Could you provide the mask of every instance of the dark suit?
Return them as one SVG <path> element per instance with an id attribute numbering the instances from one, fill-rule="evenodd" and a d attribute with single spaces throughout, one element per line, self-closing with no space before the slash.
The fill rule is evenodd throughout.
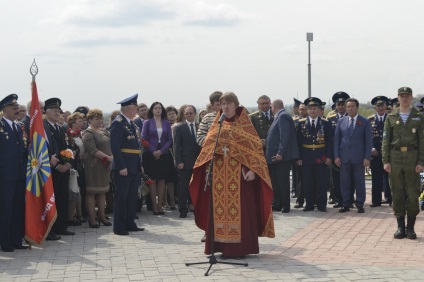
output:
<path id="1" fill-rule="evenodd" d="M 124 233 L 137 227 L 134 221 L 136 210 L 138 187 L 141 181 L 139 174 L 141 171 L 141 146 L 139 138 L 140 134 L 137 126 L 132 123 L 129 123 L 124 115 L 119 114 L 112 123 L 110 127 L 110 141 L 112 154 L 114 158 L 112 167 L 114 176 L 115 190 L 114 222 L 113 229 L 115 233 Z M 119 172 L 124 169 L 127 169 L 128 175 L 123 177 Z"/>
<path id="2" fill-rule="evenodd" d="M 316 123 L 315 130 L 312 128 L 309 117 L 308 118 L 300 119 L 297 128 L 297 139 L 299 148 L 300 156 L 302 163 L 303 184 L 306 201 L 306 209 L 314 209 L 314 205 L 316 204 L 318 209 L 322 210 L 326 209 L 327 190 L 329 178 L 329 171 L 325 161 L 328 158 L 333 159 L 333 137 L 330 123 L 326 120 L 319 117 L 317 118 Z"/>
<path id="3" fill-rule="evenodd" d="M 25 128 L 25 131 L 28 138 L 28 144 L 30 139 L 30 137 L 29 139 L 30 133 L 30 116 L 28 115 L 26 115 L 20 122 L 24 124 Z"/>
<path id="4" fill-rule="evenodd" d="M 266 160 L 268 164 L 274 193 L 273 208 L 275 210 L 290 210 L 290 169 L 292 161 L 299 158 L 298 145 L 296 141 L 296 134 L 293 119 L 283 108 L 274 117 L 274 121 L 269 129 L 266 141 Z M 273 158 L 277 154 L 282 155 L 282 161 L 274 161 Z"/>
<path id="5" fill-rule="evenodd" d="M 175 125 L 174 140 L 174 151 L 175 161 L 176 165 L 183 163 L 184 165 L 183 169 L 179 169 L 179 192 L 178 199 L 179 209 L 180 213 L 187 213 L 188 209 L 187 204 L 191 202 L 189 198 L 189 184 L 193 171 L 193 167 L 200 152 L 201 148 L 197 143 L 195 138 L 192 135 L 189 126 L 187 122 L 182 122 Z M 197 132 L 197 123 L 193 131 Z"/>
<path id="6" fill-rule="evenodd" d="M 357 115 L 352 136 L 349 134 L 350 117 L 346 117 L 339 119 L 336 129 L 334 141 L 334 158 L 341 158 L 340 177 L 340 183 L 342 198 L 342 207 L 351 207 L 350 184 L 353 179 L 356 192 L 356 206 L 362 208 L 365 201 L 365 169 L 362 162 L 366 159 L 371 160 L 372 138 L 371 126 L 369 120 L 363 116 Z"/>
<path id="7" fill-rule="evenodd" d="M 143 124 L 144 120 L 139 117 L 137 117 L 137 118 L 133 120 L 134 124 L 138 126 L 140 134 L 142 132 Z"/>
<path id="8" fill-rule="evenodd" d="M 62 173 L 55 169 L 52 169 L 52 174 L 53 186 L 55 195 L 55 199 L 57 211 L 57 219 L 54 225 L 54 230 L 56 233 L 60 233 L 67 229 L 68 210 L 69 194 L 69 180 L 70 174 L 69 169 L 66 173 Z M 68 143 L 65 130 L 59 125 L 57 130 L 46 120 L 44 120 L 44 127 L 46 132 L 48 143 L 49 156 L 56 154 L 56 156 L 59 160 L 59 164 L 63 165 L 67 162 L 60 156 L 60 151 L 68 149 Z"/>
<path id="9" fill-rule="evenodd" d="M 373 146 L 379 155 L 373 156 L 370 164 L 372 175 L 372 203 L 376 205 L 381 205 L 382 201 L 382 191 L 390 191 L 390 186 L 388 182 L 388 173 L 384 170 L 381 151 L 382 147 L 383 135 L 384 124 L 387 114 L 384 114 L 382 122 L 380 122 L 378 114 L 374 114 L 368 118 L 370 121 L 372 130 Z M 391 204 L 391 194 L 387 201 Z"/>
<path id="10" fill-rule="evenodd" d="M 6 120 L 2 117 L 0 120 L 0 207 L 0 243 L 2 247 L 6 247 L 21 246 L 24 233 L 25 190 L 25 178 L 28 152 L 25 144 L 23 140 L 23 133 L 20 127 L 15 123 L 17 126 L 18 137 L 14 132 Z"/>

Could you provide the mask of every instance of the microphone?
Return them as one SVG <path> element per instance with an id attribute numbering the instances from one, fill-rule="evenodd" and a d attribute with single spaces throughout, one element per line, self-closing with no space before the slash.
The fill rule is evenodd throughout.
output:
<path id="1" fill-rule="evenodd" d="M 225 117 L 226 117 L 224 113 L 222 113 L 220 118 L 218 122 L 218 124 L 222 124 L 223 120 L 224 122 Z"/>

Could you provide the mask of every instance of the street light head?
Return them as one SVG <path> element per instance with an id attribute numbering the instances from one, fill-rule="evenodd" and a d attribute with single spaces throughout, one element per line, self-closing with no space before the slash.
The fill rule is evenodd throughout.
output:
<path id="1" fill-rule="evenodd" d="M 307 41 L 313 41 L 313 33 L 307 33 Z"/>

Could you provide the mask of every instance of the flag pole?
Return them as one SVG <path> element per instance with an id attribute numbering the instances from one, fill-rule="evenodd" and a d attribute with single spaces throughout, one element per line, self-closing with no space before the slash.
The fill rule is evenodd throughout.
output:
<path id="1" fill-rule="evenodd" d="M 36 81 L 35 80 L 35 78 L 38 73 L 38 67 L 35 61 L 35 57 L 33 61 L 33 62 L 30 68 L 30 72 L 32 76 L 32 82 Z"/>

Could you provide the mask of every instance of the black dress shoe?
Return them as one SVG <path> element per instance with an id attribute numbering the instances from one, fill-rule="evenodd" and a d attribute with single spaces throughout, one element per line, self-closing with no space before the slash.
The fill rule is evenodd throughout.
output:
<path id="1" fill-rule="evenodd" d="M 179 217 L 182 218 L 186 218 L 187 217 L 187 213 L 188 212 L 185 211 L 181 212 Z"/>
<path id="2" fill-rule="evenodd" d="M 339 213 L 344 213 L 350 211 L 350 208 L 348 207 L 341 207 L 339 211 Z"/>
<path id="3" fill-rule="evenodd" d="M 27 249 L 30 247 L 26 245 L 13 245 L 13 248 L 16 249 L 21 249 L 19 250 Z"/>
<path id="4" fill-rule="evenodd" d="M 73 220 L 68 220 L 67 223 L 69 226 L 81 226 L 82 224 L 80 221 L 76 219 L 71 219 Z"/>
<path id="5" fill-rule="evenodd" d="M 383 204 L 389 204 L 388 199 L 387 201 L 386 199 L 381 202 Z"/>
<path id="6" fill-rule="evenodd" d="M 98 228 L 101 226 L 97 223 L 93 224 L 88 221 L 89 227 L 92 228 Z"/>
<path id="7" fill-rule="evenodd" d="M 61 236 L 59 236 L 53 233 L 49 233 L 47 237 L 46 236 L 46 240 L 50 241 L 54 241 L 62 239 L 61 238 Z"/>
<path id="8" fill-rule="evenodd" d="M 176 209 L 175 205 L 174 207 L 170 207 L 170 210 L 176 210 Z"/>
<path id="9" fill-rule="evenodd" d="M 328 202 L 328 204 L 335 204 L 336 202 L 332 199 L 331 198 Z"/>
<path id="10" fill-rule="evenodd" d="M 114 233 L 114 234 L 122 236 L 129 235 L 129 232 L 127 231 L 117 231 L 115 232 Z"/>
<path id="11" fill-rule="evenodd" d="M 106 221 L 99 220 L 99 222 L 103 224 L 105 226 L 112 226 L 112 223 L 106 220 Z"/>
<path id="12" fill-rule="evenodd" d="M 382 205 L 380 204 L 371 204 L 370 207 L 379 207 Z M 359 210 L 358 211 L 359 213 Z"/>
<path id="13" fill-rule="evenodd" d="M 4 252 L 14 252 L 14 248 L 10 246 L 1 246 L 1 250 Z"/>
<path id="14" fill-rule="evenodd" d="M 286 208 L 284 208 L 284 210 L 283 208 L 281 212 L 284 213 L 289 213 L 290 211 L 290 209 Z"/>
<path id="15" fill-rule="evenodd" d="M 305 212 L 309 211 L 313 211 L 314 209 L 314 207 L 306 207 L 302 210 Z"/>
<path id="16" fill-rule="evenodd" d="M 206 240 L 206 234 L 202 237 L 201 242 L 205 242 Z"/>
<path id="17" fill-rule="evenodd" d="M 273 205 L 272 210 L 273 211 L 280 211 L 283 209 L 280 207 L 274 207 Z"/>
<path id="18" fill-rule="evenodd" d="M 296 208 L 302 208 L 303 207 L 303 203 L 301 206 L 301 204 L 297 204 L 293 207 Z"/>
<path id="19" fill-rule="evenodd" d="M 364 213 L 365 211 L 363 207 L 358 207 L 358 213 Z"/>
<path id="20" fill-rule="evenodd" d="M 75 233 L 67 230 L 66 229 L 59 232 L 57 232 L 57 234 L 66 236 L 70 236 L 75 235 Z"/>
<path id="21" fill-rule="evenodd" d="M 318 208 L 318 211 L 325 212 L 327 212 L 327 210 L 324 206 L 324 208 Z"/>
<path id="22" fill-rule="evenodd" d="M 136 232 L 139 231 L 144 231 L 145 229 L 146 228 L 141 228 L 136 226 L 136 227 L 129 229 L 126 230 L 129 231 Z"/>
<path id="23" fill-rule="evenodd" d="M 342 207 L 340 203 L 336 203 L 338 204 L 333 205 L 333 208 L 341 208 Z"/>

